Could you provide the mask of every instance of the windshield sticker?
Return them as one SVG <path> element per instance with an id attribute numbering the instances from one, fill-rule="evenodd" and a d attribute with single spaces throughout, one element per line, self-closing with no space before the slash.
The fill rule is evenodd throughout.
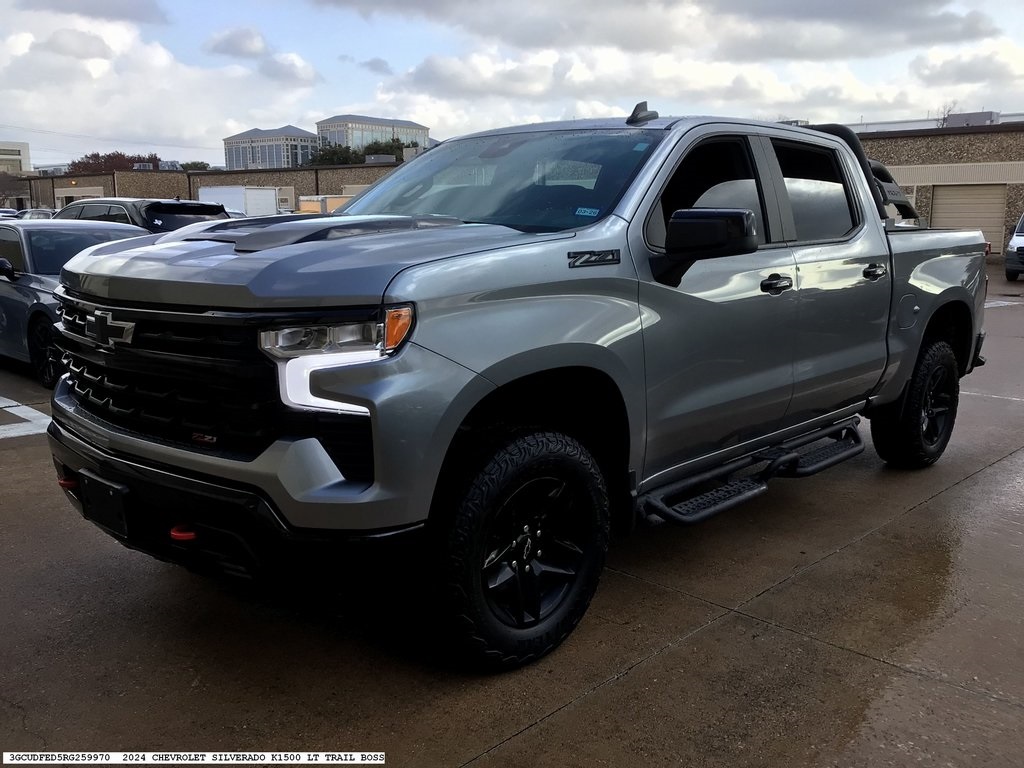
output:
<path id="1" fill-rule="evenodd" d="M 580 216 L 595 217 L 599 215 L 600 209 L 594 208 L 580 207 L 576 209 L 575 214 L 576 216 Z"/>
<path id="2" fill-rule="evenodd" d="M 637 152 L 641 152 L 647 149 L 651 144 L 642 142 L 634 145 L 633 151 Z"/>

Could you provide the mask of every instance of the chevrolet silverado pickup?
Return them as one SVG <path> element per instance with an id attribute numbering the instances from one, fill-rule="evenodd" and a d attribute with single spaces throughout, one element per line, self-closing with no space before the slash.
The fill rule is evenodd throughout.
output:
<path id="1" fill-rule="evenodd" d="M 287 557 L 329 557 L 351 540 L 421 540 L 450 642 L 469 660 L 496 667 L 521 665 L 557 647 L 579 622 L 598 586 L 610 534 L 646 516 L 691 525 L 764 492 L 773 478 L 808 476 L 862 452 L 859 419 L 869 418 L 873 445 L 883 461 L 903 469 L 927 468 L 942 455 L 953 432 L 961 378 L 982 363 L 985 240 L 980 233 L 926 229 L 886 170 L 866 157 L 854 133 L 840 126 L 799 127 L 719 118 L 662 118 L 641 103 L 629 118 L 517 126 L 446 141 L 398 169 L 354 199 L 339 215 L 208 222 L 149 239 L 142 245 L 102 245 L 69 261 L 61 274 L 59 344 L 67 371 L 54 390 L 49 438 L 60 485 L 80 514 L 127 546 L 170 561 L 242 575 L 270 573 Z"/>

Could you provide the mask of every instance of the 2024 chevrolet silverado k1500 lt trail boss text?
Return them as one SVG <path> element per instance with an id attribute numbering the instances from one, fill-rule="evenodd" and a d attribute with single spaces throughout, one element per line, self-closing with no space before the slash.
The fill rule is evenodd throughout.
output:
<path id="1" fill-rule="evenodd" d="M 660 118 L 641 104 L 630 118 L 533 125 L 485 132 L 442 143 L 384 178 L 333 217 L 237 220 L 187 228 L 134 245 L 97 247 L 69 262 L 61 276 L 59 342 L 68 371 L 55 389 L 49 438 L 61 486 L 83 515 L 130 547 L 173 561 L 248 573 L 328 541 L 420 535 L 437 581 L 438 610 L 464 657 L 495 666 L 518 665 L 554 649 L 579 622 L 597 587 L 612 524 L 648 515 L 690 524 L 763 492 L 772 476 L 806 476 L 860 453 L 859 416 L 868 417 L 876 452 L 893 467 L 924 468 L 943 454 L 956 418 L 960 378 L 982 362 L 985 242 L 980 232 L 933 231 L 896 222 L 892 209 L 915 215 L 884 168 L 867 160 L 854 134 L 838 126 L 798 127 L 714 118 Z"/>

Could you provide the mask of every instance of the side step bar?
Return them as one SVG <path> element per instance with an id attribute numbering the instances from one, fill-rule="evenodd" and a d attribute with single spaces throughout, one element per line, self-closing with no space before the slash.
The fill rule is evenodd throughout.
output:
<path id="1" fill-rule="evenodd" d="M 810 476 L 859 454 L 865 449 L 857 427 L 861 419 L 855 417 L 829 427 L 786 442 L 774 448 L 764 450 L 643 495 L 639 500 L 640 508 L 669 522 L 688 525 L 699 522 L 764 493 L 770 479 L 777 476 L 799 478 Z M 751 467 L 755 470 L 742 475 L 737 474 Z M 797 450 L 806 446 L 815 446 L 803 452 Z"/>

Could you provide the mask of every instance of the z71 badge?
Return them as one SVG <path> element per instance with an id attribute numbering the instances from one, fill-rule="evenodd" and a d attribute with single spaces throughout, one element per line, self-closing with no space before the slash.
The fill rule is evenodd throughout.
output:
<path id="1" fill-rule="evenodd" d="M 570 252 L 567 254 L 569 261 L 569 268 L 596 266 L 614 264 L 620 264 L 620 252 L 617 248 L 613 250 Z"/>

